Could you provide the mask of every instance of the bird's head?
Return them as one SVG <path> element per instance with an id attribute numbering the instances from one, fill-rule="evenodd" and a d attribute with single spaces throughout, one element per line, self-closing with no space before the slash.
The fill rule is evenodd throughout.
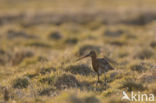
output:
<path id="1" fill-rule="evenodd" d="M 78 61 L 87 57 L 96 57 L 96 52 L 92 50 L 87 54 L 88 55 L 83 56 L 76 60 Z"/>

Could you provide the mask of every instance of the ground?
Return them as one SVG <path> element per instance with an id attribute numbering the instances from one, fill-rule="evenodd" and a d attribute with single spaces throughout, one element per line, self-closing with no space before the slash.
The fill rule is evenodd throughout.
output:
<path id="1" fill-rule="evenodd" d="M 22 103 L 44 103 L 42 102 L 51 103 L 125 103 L 130 101 L 121 101 L 122 93 L 124 91 L 130 95 L 131 91 L 156 95 L 156 14 L 156 0 L 76 0 L 8 0 L 0 0 L 0 102 L 9 101 L 7 102 Z M 116 70 L 108 71 L 106 75 L 108 84 L 106 89 L 104 81 L 105 79 L 104 73 L 100 76 L 101 84 L 96 85 L 97 77 L 96 73 L 93 70 L 91 64 L 91 59 L 87 58 L 80 61 L 75 60 L 88 53 L 91 50 L 95 50 L 98 56 L 107 58 L 110 63 Z"/>

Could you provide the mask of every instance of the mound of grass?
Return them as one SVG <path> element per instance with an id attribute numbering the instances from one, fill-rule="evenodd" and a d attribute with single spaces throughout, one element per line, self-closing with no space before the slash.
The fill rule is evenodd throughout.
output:
<path id="1" fill-rule="evenodd" d="M 155 89 L 156 85 L 156 84 L 153 84 L 149 86 L 150 90 L 150 93 L 154 93 L 152 94 L 156 95 L 156 87 Z"/>
<path id="2" fill-rule="evenodd" d="M 145 83 L 151 83 L 156 82 L 156 75 L 146 74 L 144 74 L 139 77 L 140 82 Z"/>
<path id="3" fill-rule="evenodd" d="M 72 103 L 82 103 L 83 102 L 82 99 L 81 99 L 74 95 L 72 95 L 67 98 L 67 102 Z"/>
<path id="4" fill-rule="evenodd" d="M 13 79 L 12 87 L 15 88 L 21 89 L 26 88 L 27 88 L 29 84 L 30 84 L 28 79 L 26 78 L 18 78 L 14 80 Z"/>
<path id="5" fill-rule="evenodd" d="M 84 100 L 84 103 L 100 103 L 100 101 L 94 96 L 88 96 L 90 97 L 86 97 L 82 100 Z"/>
<path id="6" fill-rule="evenodd" d="M 123 23 L 133 25 L 144 25 L 149 23 L 156 19 L 156 14 L 152 12 L 145 12 L 143 13 L 142 13 L 136 17 L 131 19 L 127 21 L 123 21 Z"/>
<path id="7" fill-rule="evenodd" d="M 14 54 L 12 58 L 12 65 L 16 65 L 21 63 L 25 58 L 29 58 L 34 56 L 34 53 L 31 51 L 27 51 L 29 50 L 25 51 L 19 51 Z"/>
<path id="8" fill-rule="evenodd" d="M 146 89 L 147 89 L 144 85 L 133 80 L 126 80 L 126 82 L 125 80 L 120 88 L 124 88 L 128 90 L 129 91 L 142 91 Z"/>
<path id="9" fill-rule="evenodd" d="M 54 78 L 56 77 L 52 76 L 49 76 L 51 77 L 44 77 L 39 80 L 41 83 L 46 83 L 50 85 L 52 85 L 54 82 Z"/>
<path id="10" fill-rule="evenodd" d="M 48 96 L 52 95 L 55 90 L 56 89 L 50 88 L 44 88 L 38 91 L 38 92 L 40 96 Z"/>
<path id="11" fill-rule="evenodd" d="M 113 71 L 109 73 L 111 74 L 110 75 L 108 79 L 108 82 L 111 82 L 117 79 L 119 79 L 123 77 L 122 73 L 117 71 Z"/>
<path id="12" fill-rule="evenodd" d="M 88 65 L 82 64 L 80 65 L 72 65 L 67 67 L 66 70 L 67 71 L 68 71 L 74 74 L 86 75 L 86 76 L 92 73 L 91 69 L 89 68 L 91 67 L 86 66 Z"/>
<path id="13" fill-rule="evenodd" d="M 122 46 L 128 44 L 124 41 L 118 40 L 112 40 L 114 41 L 109 41 L 109 44 L 116 46 Z"/>
<path id="14" fill-rule="evenodd" d="M 84 45 L 81 47 L 80 48 L 78 53 L 80 57 L 81 56 L 87 53 L 92 50 L 96 51 L 98 54 L 100 51 L 100 47 L 99 46 L 89 45 Z"/>
<path id="15" fill-rule="evenodd" d="M 130 68 L 132 71 L 136 71 L 140 73 L 141 72 L 143 72 L 147 70 L 148 69 L 144 66 L 140 64 L 134 64 L 130 66 Z"/>
<path id="16" fill-rule="evenodd" d="M 55 84 L 54 84 L 58 90 L 59 89 L 72 88 L 76 88 L 80 86 L 80 83 L 79 82 L 73 75 L 69 74 L 64 74 L 62 75 L 56 79 Z"/>
<path id="17" fill-rule="evenodd" d="M 9 30 L 7 34 L 7 38 L 11 39 L 20 37 L 23 38 L 29 39 L 36 38 L 35 36 L 25 33 L 27 32 L 22 31 L 18 31 L 18 32 L 13 30 Z"/>
<path id="18" fill-rule="evenodd" d="M 5 50 L 0 48 L 0 65 L 4 65 L 10 62 L 11 58 L 11 55 Z"/>
<path id="19" fill-rule="evenodd" d="M 143 49 L 137 53 L 134 57 L 136 58 L 143 59 L 147 59 L 151 58 L 154 54 L 152 50 L 150 49 Z"/>
<path id="20" fill-rule="evenodd" d="M 63 101 L 64 103 L 100 103 L 100 100 L 94 96 L 91 95 L 91 96 L 84 96 L 84 97 L 79 96 L 72 93 L 72 94 L 70 94 L 70 95 L 66 96 L 67 94 L 62 95 L 62 97 L 60 97 L 60 100 L 62 100 L 63 99 L 64 101 Z M 61 102 L 62 102 L 62 101 Z"/>
<path id="21" fill-rule="evenodd" d="M 43 56 L 39 56 L 38 59 L 38 61 L 43 62 L 47 62 L 49 60 L 47 58 Z"/>
<path id="22" fill-rule="evenodd" d="M 37 76 L 37 73 L 29 73 L 25 75 L 23 75 L 31 79 Z"/>
<path id="23" fill-rule="evenodd" d="M 104 36 L 113 37 L 119 37 L 125 32 L 123 30 L 119 30 L 115 31 L 106 30 L 104 34 Z"/>
<path id="24" fill-rule="evenodd" d="M 48 73 L 51 73 L 51 71 L 56 71 L 56 68 L 52 67 L 47 67 L 49 68 L 41 68 L 40 73 L 40 74 L 44 75 Z"/>
<path id="25" fill-rule="evenodd" d="M 56 31 L 52 32 L 51 32 L 48 37 L 49 38 L 54 40 L 58 40 L 62 39 L 62 36 L 60 32 Z"/>
<path id="26" fill-rule="evenodd" d="M 156 47 L 156 41 L 152 41 L 150 45 L 153 49 L 154 48 Z"/>
<path id="27" fill-rule="evenodd" d="M 2 58 L 0 58 L 0 65 L 5 65 L 6 61 Z"/>
<path id="28" fill-rule="evenodd" d="M 67 38 L 65 41 L 65 43 L 70 45 L 71 44 L 77 44 L 78 43 L 78 39 L 76 38 Z"/>
<path id="29" fill-rule="evenodd" d="M 137 36 L 133 34 L 129 33 L 124 35 L 125 39 L 134 39 L 132 40 L 137 39 Z"/>
<path id="30" fill-rule="evenodd" d="M 31 46 L 38 47 L 47 48 L 51 48 L 52 46 L 48 43 L 43 42 L 39 41 L 33 41 L 31 42 L 26 44 L 26 46 Z"/>
<path id="31" fill-rule="evenodd" d="M 5 53 L 6 52 L 2 49 L 0 49 L 0 55 L 4 55 Z"/>

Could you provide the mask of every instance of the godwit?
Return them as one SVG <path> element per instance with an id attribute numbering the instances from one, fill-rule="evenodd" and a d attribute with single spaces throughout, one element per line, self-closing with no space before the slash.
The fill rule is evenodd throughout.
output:
<path id="1" fill-rule="evenodd" d="M 107 80 L 106 77 L 106 72 L 110 70 L 114 70 L 115 69 L 111 66 L 107 60 L 108 59 L 102 58 L 97 58 L 97 56 L 95 52 L 96 51 L 91 50 L 93 51 L 88 52 L 90 53 L 86 55 L 82 57 L 81 57 L 76 61 L 78 61 L 82 59 L 87 57 L 91 57 L 92 61 L 92 66 L 94 70 L 97 74 L 97 83 L 101 83 L 100 82 L 99 78 L 100 74 L 104 73 L 105 77 L 105 87 L 106 85 Z"/>

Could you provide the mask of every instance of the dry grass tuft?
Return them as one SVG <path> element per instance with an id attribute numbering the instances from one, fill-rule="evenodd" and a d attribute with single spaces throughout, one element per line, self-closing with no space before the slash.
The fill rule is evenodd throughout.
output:
<path id="1" fill-rule="evenodd" d="M 28 79 L 26 78 L 18 78 L 14 80 L 13 79 L 12 86 L 13 88 L 24 89 L 22 88 L 27 88 L 29 84 L 30 84 Z"/>
<path id="2" fill-rule="evenodd" d="M 136 71 L 140 73 L 143 72 L 145 72 L 147 69 L 144 65 L 140 64 L 134 64 L 130 66 L 130 68 L 132 71 Z"/>
<path id="3" fill-rule="evenodd" d="M 139 77 L 140 82 L 145 83 L 151 83 L 156 82 L 156 75 L 152 75 L 151 73 L 147 74 L 144 74 Z"/>
<path id="4" fill-rule="evenodd" d="M 50 68 L 41 68 L 40 73 L 40 74 L 44 75 L 48 73 L 51 73 L 52 71 L 56 71 L 56 68 L 52 67 L 48 67 Z"/>
<path id="5" fill-rule="evenodd" d="M 51 88 L 44 88 L 38 91 L 38 92 L 40 96 L 48 96 L 52 95 L 55 91 L 55 89 Z"/>
<path id="6" fill-rule="evenodd" d="M 152 50 L 150 49 L 143 49 L 137 53 L 134 57 L 136 58 L 143 59 L 147 59 L 151 58 L 154 54 Z"/>
<path id="7" fill-rule="evenodd" d="M 80 86 L 80 83 L 79 82 L 73 75 L 69 74 L 64 74 L 62 75 L 56 79 L 55 84 L 54 84 L 58 90 L 59 89 L 72 88 L 76 88 Z"/>
<path id="8" fill-rule="evenodd" d="M 49 38 L 53 40 L 58 40 L 62 39 L 62 36 L 60 32 L 56 31 L 52 32 L 51 32 L 48 37 Z"/>
<path id="9" fill-rule="evenodd" d="M 150 45 L 153 49 L 154 48 L 156 47 L 156 41 L 152 41 Z"/>
<path id="10" fill-rule="evenodd" d="M 14 54 L 12 58 L 12 65 L 17 65 L 21 63 L 25 58 L 29 58 L 34 56 L 34 53 L 31 51 L 27 51 L 29 50 L 25 51 L 19 51 Z"/>
<path id="11" fill-rule="evenodd" d="M 67 38 L 65 41 L 65 43 L 70 45 L 77 44 L 78 43 L 78 39 L 76 38 Z"/>
<path id="12" fill-rule="evenodd" d="M 53 47 L 49 44 L 45 42 L 37 41 L 34 41 L 27 43 L 26 46 L 38 47 L 45 48 L 49 48 Z"/>
<path id="13" fill-rule="evenodd" d="M 84 99 L 84 103 L 100 103 L 100 102 L 96 97 L 92 96 L 88 97 L 85 97 Z"/>
<path id="14" fill-rule="evenodd" d="M 104 34 L 104 36 L 111 37 L 119 37 L 125 32 L 123 30 L 119 30 L 115 31 L 106 30 Z"/>
<path id="15" fill-rule="evenodd" d="M 109 41 L 109 44 L 116 46 L 123 46 L 127 44 L 125 41 L 117 40 L 112 40 L 114 41 Z"/>
<path id="16" fill-rule="evenodd" d="M 126 80 L 126 82 L 125 80 L 120 88 L 122 88 L 123 90 L 123 88 L 128 90 L 129 91 L 143 91 L 148 88 L 146 87 L 141 83 L 139 83 L 133 80 Z"/>
<path id="17" fill-rule="evenodd" d="M 22 38 L 30 39 L 37 38 L 31 34 L 27 34 L 27 33 L 23 31 L 19 31 L 9 30 L 7 34 L 7 38 L 9 39 L 20 38 Z"/>
<path id="18" fill-rule="evenodd" d="M 54 81 L 55 77 L 53 76 L 49 76 L 51 77 L 42 77 L 39 81 L 44 84 L 46 83 L 50 85 L 54 84 Z"/>
<path id="19" fill-rule="evenodd" d="M 91 68 L 84 64 L 79 64 L 81 65 L 72 65 L 67 67 L 66 70 L 67 71 L 68 71 L 74 74 L 86 75 L 86 76 L 91 74 L 92 73 Z"/>
<path id="20" fill-rule="evenodd" d="M 67 97 L 66 96 L 66 100 L 65 103 L 67 102 L 68 103 L 100 103 L 100 100 L 95 97 L 96 96 L 92 96 L 80 97 L 74 94 L 71 95 Z"/>
<path id="21" fill-rule="evenodd" d="M 0 48 L 0 55 L 4 55 L 5 53 L 5 51 L 4 50 Z"/>

